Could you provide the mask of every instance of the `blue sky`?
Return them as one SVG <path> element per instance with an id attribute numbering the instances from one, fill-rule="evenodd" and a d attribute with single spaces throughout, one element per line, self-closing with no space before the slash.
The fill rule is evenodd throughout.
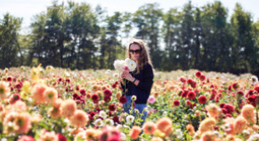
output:
<path id="1" fill-rule="evenodd" d="M 22 29 L 22 33 L 27 33 L 29 26 L 32 21 L 32 17 L 37 14 L 41 12 L 46 11 L 47 6 L 51 5 L 52 0 L 0 0 L 0 18 L 2 18 L 4 13 L 8 12 L 12 15 L 16 17 L 23 17 Z M 160 4 L 160 8 L 162 8 L 165 12 L 171 8 L 182 8 L 183 5 L 189 1 L 187 0 L 126 0 L 73 0 L 79 2 L 85 2 L 90 3 L 94 8 L 98 4 L 107 9 L 108 14 L 111 15 L 115 11 L 123 11 L 134 12 L 142 5 L 146 3 L 150 3 L 157 2 Z M 253 16 L 255 22 L 259 19 L 259 0 L 220 0 L 223 4 L 229 11 L 229 18 L 233 12 L 236 3 L 238 2 L 243 6 L 244 10 L 250 12 Z M 212 3 L 216 0 L 192 0 L 192 4 L 199 7 L 209 2 Z M 59 0 L 59 4 L 63 1 L 65 2 L 68 0 Z"/>

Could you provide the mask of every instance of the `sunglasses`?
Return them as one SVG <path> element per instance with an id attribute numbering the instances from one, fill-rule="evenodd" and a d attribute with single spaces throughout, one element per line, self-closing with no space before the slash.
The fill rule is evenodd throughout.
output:
<path id="1" fill-rule="evenodd" d="M 137 54 L 141 52 L 141 49 L 135 50 L 131 50 L 130 48 L 129 52 L 133 54 L 136 53 Z"/>

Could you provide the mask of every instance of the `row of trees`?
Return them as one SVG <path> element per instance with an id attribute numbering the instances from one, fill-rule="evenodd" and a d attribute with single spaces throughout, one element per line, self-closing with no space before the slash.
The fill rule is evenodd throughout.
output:
<path id="1" fill-rule="evenodd" d="M 115 12 L 112 16 L 108 16 L 106 11 L 100 6 L 93 8 L 89 3 L 77 3 L 70 1 L 66 4 L 60 4 L 56 1 L 53 1 L 52 5 L 48 7 L 46 12 L 41 13 L 34 16 L 34 20 L 31 25 L 31 33 L 27 35 L 18 34 L 21 27 L 22 19 L 14 17 L 7 13 L 0 21 L 0 68 L 25 65 L 28 66 L 34 66 L 40 63 L 44 66 L 49 65 L 74 69 L 113 69 L 113 61 L 118 58 L 122 60 L 125 56 L 126 43 L 124 45 L 122 40 L 134 37 L 142 39 L 147 43 L 154 67 L 159 70 L 166 71 L 179 69 L 186 70 L 191 68 L 208 71 L 230 72 L 238 74 L 248 72 L 252 73 L 258 76 L 259 72 L 259 21 L 253 23 L 253 18 L 249 12 L 245 12 L 241 6 L 237 3 L 231 18 L 228 18 L 228 11 L 219 0 L 201 7 L 195 7 L 190 2 L 186 3 L 180 11 L 176 8 L 173 8 L 164 13 L 158 3 L 143 4 L 135 13 L 123 12 L 125 13 Z"/>

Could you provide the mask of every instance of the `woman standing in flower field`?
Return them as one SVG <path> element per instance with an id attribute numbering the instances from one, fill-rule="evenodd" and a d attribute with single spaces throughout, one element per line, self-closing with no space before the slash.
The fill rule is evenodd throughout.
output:
<path id="1" fill-rule="evenodd" d="M 153 83 L 154 74 L 153 71 L 153 66 L 147 49 L 144 42 L 142 40 L 138 39 L 133 39 L 129 44 L 127 48 L 126 57 L 131 59 L 135 61 L 137 66 L 136 68 L 133 72 L 125 71 L 121 74 L 121 79 L 120 77 L 121 85 L 122 89 L 123 87 L 123 94 L 126 93 L 127 102 L 124 105 L 124 110 L 125 112 L 129 112 L 130 108 L 131 108 L 132 100 L 135 101 L 134 107 L 141 113 L 145 114 L 142 117 L 143 121 L 141 125 L 144 123 L 147 113 L 146 111 L 142 112 L 146 106 L 147 100 L 150 94 Z M 124 84 L 124 80 L 126 80 L 126 87 L 122 84 Z"/>

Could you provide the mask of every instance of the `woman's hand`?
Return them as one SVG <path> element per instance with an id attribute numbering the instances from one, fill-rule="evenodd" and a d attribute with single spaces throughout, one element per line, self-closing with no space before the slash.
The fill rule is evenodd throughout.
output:
<path id="1" fill-rule="evenodd" d="M 134 79 L 130 73 L 126 71 L 123 71 L 123 72 L 121 76 L 124 80 L 125 77 L 125 79 L 131 81 L 132 83 Z"/>

